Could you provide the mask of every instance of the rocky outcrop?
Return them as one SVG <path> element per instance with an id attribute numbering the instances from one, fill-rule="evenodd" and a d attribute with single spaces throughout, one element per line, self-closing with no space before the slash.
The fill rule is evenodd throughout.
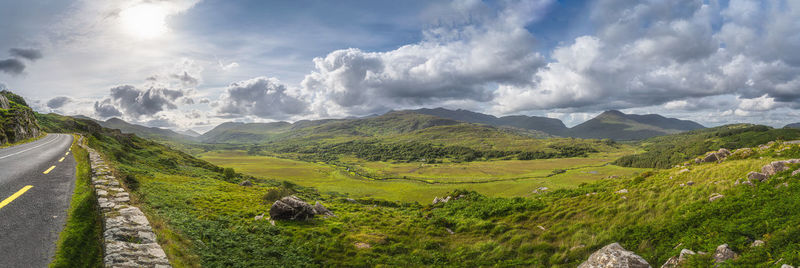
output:
<path id="1" fill-rule="evenodd" d="M 754 182 L 759 181 L 757 182 L 762 182 L 768 179 L 770 177 L 765 174 L 760 172 L 749 172 L 747 175 L 747 177 L 750 182 Z"/>
<path id="2" fill-rule="evenodd" d="M 789 169 L 788 165 L 795 164 L 800 164 L 800 159 L 789 159 L 791 160 L 787 160 L 775 161 L 762 167 L 762 171 L 765 175 L 770 176 L 775 175 L 775 174 Z"/>
<path id="3" fill-rule="evenodd" d="M 92 171 L 92 182 L 101 212 L 103 224 L 104 256 L 104 267 L 171 267 L 166 255 L 156 240 L 156 236 L 143 212 L 138 208 L 131 205 L 129 194 L 122 188 L 119 180 L 112 174 L 110 169 L 98 152 L 84 145 L 81 138 L 77 143 L 89 152 L 90 164 Z"/>
<path id="4" fill-rule="evenodd" d="M 709 198 L 709 202 L 711 202 L 715 201 L 724 197 L 724 195 L 717 193 L 712 193 Z"/>
<path id="5" fill-rule="evenodd" d="M 38 137 L 41 133 L 39 126 L 32 109 L 28 107 L 23 98 L 8 91 L 0 91 L 0 145 L 8 143 L 12 143 L 31 138 Z"/>
<path id="6" fill-rule="evenodd" d="M 450 201 L 451 200 L 451 196 L 448 196 L 444 198 L 441 198 L 437 196 L 437 197 L 434 198 L 432 202 L 432 205 L 435 205 L 441 203 L 446 203 Z"/>
<path id="7" fill-rule="evenodd" d="M 315 205 L 313 207 L 313 211 L 315 215 L 321 215 L 324 217 L 329 217 L 336 216 L 318 201 L 317 201 Z"/>
<path id="8" fill-rule="evenodd" d="M 735 259 L 739 255 L 733 251 L 733 250 L 729 248 L 728 244 L 724 244 L 717 247 L 713 255 L 712 256 L 714 260 L 718 263 L 727 261 L 728 260 Z"/>
<path id="9" fill-rule="evenodd" d="M 640 256 L 637 255 L 630 251 L 625 250 L 622 246 L 617 243 L 612 243 L 591 254 L 587 261 L 584 262 L 577 267 L 582 268 L 647 268 L 651 267 L 649 263 Z"/>
<path id="10" fill-rule="evenodd" d="M 661 267 L 662 268 L 677 268 L 682 266 L 686 261 L 690 255 L 694 255 L 697 254 L 693 251 L 688 249 L 682 249 L 679 255 L 677 256 L 672 257 L 665 262 Z"/>
<path id="11" fill-rule="evenodd" d="M 313 218 L 315 214 L 314 208 L 303 200 L 293 195 L 292 196 L 288 196 L 274 202 L 269 211 L 270 218 L 276 220 L 307 220 Z"/>

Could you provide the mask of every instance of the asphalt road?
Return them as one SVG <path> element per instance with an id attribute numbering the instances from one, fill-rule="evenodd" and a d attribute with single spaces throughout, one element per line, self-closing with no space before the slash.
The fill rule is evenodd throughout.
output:
<path id="1" fill-rule="evenodd" d="M 67 211 L 75 183 L 75 169 L 76 163 L 69 149 L 74 136 L 63 134 L 51 134 L 31 143 L 0 149 L 0 267 L 46 267 L 52 261 L 59 234 L 65 224 Z"/>

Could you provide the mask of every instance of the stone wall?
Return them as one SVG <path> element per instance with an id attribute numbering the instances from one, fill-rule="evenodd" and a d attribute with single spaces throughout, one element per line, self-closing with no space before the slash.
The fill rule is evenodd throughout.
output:
<path id="1" fill-rule="evenodd" d="M 131 205 L 129 194 L 122 188 L 118 179 L 114 177 L 109 168 L 99 153 L 80 142 L 78 143 L 89 152 L 92 172 L 92 184 L 96 193 L 102 217 L 103 227 L 104 253 L 104 263 L 106 267 L 171 267 L 164 251 L 156 241 L 156 237 L 147 219 L 140 209 Z"/>

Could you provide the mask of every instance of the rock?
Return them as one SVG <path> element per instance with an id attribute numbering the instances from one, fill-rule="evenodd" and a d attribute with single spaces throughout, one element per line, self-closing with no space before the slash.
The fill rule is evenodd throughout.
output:
<path id="1" fill-rule="evenodd" d="M 687 186 L 683 183 L 679 184 L 680 187 L 684 187 Z"/>
<path id="2" fill-rule="evenodd" d="M 666 261 L 661 267 L 662 268 L 674 268 L 681 267 L 681 266 L 687 259 L 689 255 L 695 255 L 696 253 L 688 249 L 683 249 L 678 256 L 671 257 L 671 258 Z"/>
<path id="3" fill-rule="evenodd" d="M 728 149 L 724 148 L 722 148 L 717 152 L 718 156 L 728 157 L 727 156 L 731 155 L 731 153 Z"/>
<path id="4" fill-rule="evenodd" d="M 800 169 L 798 169 L 794 171 L 791 173 L 791 176 L 797 176 L 795 175 L 800 174 Z"/>
<path id="5" fill-rule="evenodd" d="M 314 211 L 313 207 L 296 196 L 292 195 L 281 199 L 274 202 L 270 209 L 269 213 L 271 219 L 282 220 L 306 220 L 314 217 Z"/>
<path id="6" fill-rule="evenodd" d="M 735 252 L 729 248 L 728 244 L 725 244 L 718 246 L 716 250 L 712 256 L 717 263 L 724 262 L 735 258 L 739 256 Z"/>
<path id="7" fill-rule="evenodd" d="M 774 175 L 779 172 L 786 170 L 788 168 L 783 161 L 774 161 L 769 164 L 762 167 L 762 171 L 765 175 L 770 176 Z"/>
<path id="8" fill-rule="evenodd" d="M 786 264 L 784 264 L 780 267 L 783 268 L 795 268 L 794 266 Z"/>
<path id="9" fill-rule="evenodd" d="M 616 193 L 621 194 L 628 193 L 628 190 L 626 189 L 622 189 L 615 192 Z"/>
<path id="10" fill-rule="evenodd" d="M 689 169 L 683 169 L 679 171 L 678 174 L 683 174 L 681 173 L 689 172 Z"/>
<path id="11" fill-rule="evenodd" d="M 716 161 L 722 160 L 718 157 L 717 153 L 709 153 L 709 154 L 705 156 L 702 160 L 703 163 L 718 162 Z"/>
<path id="12" fill-rule="evenodd" d="M 693 181 L 688 181 L 686 184 L 686 185 L 691 186 L 695 184 Z"/>
<path id="13" fill-rule="evenodd" d="M 354 244 L 357 249 L 367 249 L 371 248 L 371 245 L 367 243 L 361 242 L 357 242 Z"/>
<path id="14" fill-rule="evenodd" d="M 350 198 L 346 198 L 345 200 L 351 203 L 356 203 L 358 202 L 354 199 Z"/>
<path id="15" fill-rule="evenodd" d="M 545 231 L 546 231 L 546 228 L 540 225 L 537 226 L 537 227 L 542 230 Z"/>
<path id="16" fill-rule="evenodd" d="M 751 245 L 751 247 L 759 247 L 764 245 L 765 243 L 764 241 L 760 240 L 755 240 Z"/>
<path id="17" fill-rule="evenodd" d="M 543 193 L 549 191 L 549 188 L 547 187 L 540 187 L 536 189 L 531 193 L 536 194 L 538 194 Z"/>
<path id="18" fill-rule="evenodd" d="M 718 193 L 712 193 L 710 197 L 709 198 L 709 202 L 712 202 L 716 200 L 720 199 L 724 197 L 725 196 Z"/>
<path id="19" fill-rule="evenodd" d="M 762 182 L 768 179 L 768 177 L 766 174 L 758 172 L 754 172 L 752 171 L 747 174 L 747 176 L 748 180 L 752 182 L 757 181 Z"/>
<path id="20" fill-rule="evenodd" d="M 336 216 L 318 201 L 317 201 L 313 207 L 313 211 L 315 215 L 332 216 Z"/>
<path id="21" fill-rule="evenodd" d="M 450 230 L 452 229 L 446 228 L 445 229 L 448 233 L 452 235 L 453 233 L 454 235 L 454 231 Z"/>
<path id="22" fill-rule="evenodd" d="M 580 264 L 577 268 L 624 268 L 628 267 L 633 268 L 649 268 L 651 267 L 646 260 L 630 251 L 625 250 L 622 246 L 617 243 L 613 243 L 606 246 L 591 254 L 587 261 Z"/>
<path id="23" fill-rule="evenodd" d="M 587 193 L 586 196 L 596 195 L 598 193 L 595 192 L 591 192 L 593 193 Z"/>
<path id="24" fill-rule="evenodd" d="M 249 180 L 245 180 L 241 182 L 240 181 L 239 186 L 249 187 L 253 186 L 252 182 Z"/>
<path id="25" fill-rule="evenodd" d="M 259 220 L 263 219 L 264 215 L 264 213 L 261 214 L 254 217 L 254 220 Z"/>

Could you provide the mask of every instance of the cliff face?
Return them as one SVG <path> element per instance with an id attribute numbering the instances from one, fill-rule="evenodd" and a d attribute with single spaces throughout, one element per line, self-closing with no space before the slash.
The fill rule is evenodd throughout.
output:
<path id="1" fill-rule="evenodd" d="M 41 132 L 33 111 L 27 104 L 22 97 L 5 90 L 0 92 L 0 145 L 8 143 L 13 143 L 22 140 L 39 136 Z"/>

